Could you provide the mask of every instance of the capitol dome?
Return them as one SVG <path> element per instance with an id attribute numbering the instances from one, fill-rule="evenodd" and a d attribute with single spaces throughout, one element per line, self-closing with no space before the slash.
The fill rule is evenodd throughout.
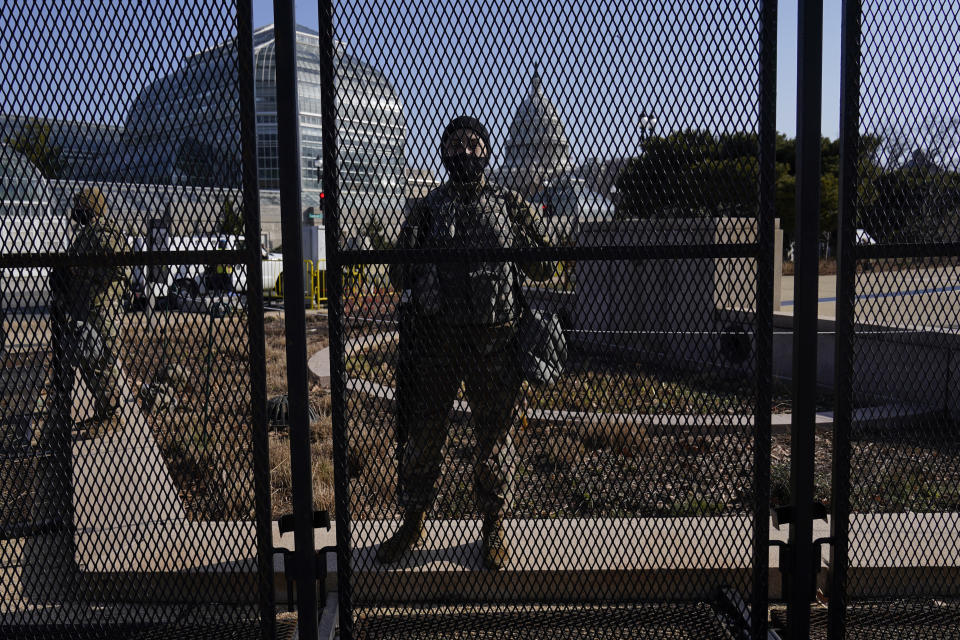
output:
<path id="1" fill-rule="evenodd" d="M 528 198 L 540 191 L 555 178 L 568 173 L 570 169 L 569 143 L 558 111 L 545 94 L 539 72 L 535 70 L 530 82 L 529 90 L 520 104 L 509 128 L 503 162 L 492 173 L 495 180 L 504 186 L 518 191 Z"/>
<path id="2" fill-rule="evenodd" d="M 517 110 L 509 129 L 503 165 L 505 167 L 540 167 L 563 168 L 569 166 L 569 144 L 557 110 L 543 92 L 542 83 L 539 73 L 535 71 L 531 80 L 529 91 Z"/>

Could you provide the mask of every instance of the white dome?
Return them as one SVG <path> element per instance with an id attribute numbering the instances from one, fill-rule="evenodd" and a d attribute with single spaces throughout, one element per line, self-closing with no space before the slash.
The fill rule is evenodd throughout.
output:
<path id="1" fill-rule="evenodd" d="M 554 171 L 566 169 L 569 165 L 569 144 L 557 110 L 543 92 L 539 71 L 535 71 L 527 95 L 520 105 L 509 129 L 503 164 L 505 168 L 535 167 Z"/>

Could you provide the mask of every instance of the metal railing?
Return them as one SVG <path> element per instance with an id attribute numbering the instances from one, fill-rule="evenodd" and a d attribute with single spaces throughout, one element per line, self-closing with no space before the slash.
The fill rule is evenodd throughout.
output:
<path id="1" fill-rule="evenodd" d="M 311 310 L 318 310 L 328 301 L 326 260 L 322 259 L 315 261 L 305 258 L 304 265 L 306 272 L 306 279 L 309 283 L 309 288 L 305 294 L 304 299 L 307 308 Z M 351 295 L 359 295 L 365 285 L 364 269 L 360 266 L 352 266 L 344 279 Z M 276 281 L 271 293 L 277 298 L 284 298 L 283 272 L 282 271 Z"/>

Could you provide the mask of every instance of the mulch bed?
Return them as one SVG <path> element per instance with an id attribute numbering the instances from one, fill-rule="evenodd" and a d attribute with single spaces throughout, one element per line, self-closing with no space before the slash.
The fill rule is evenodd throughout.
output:
<path id="1" fill-rule="evenodd" d="M 513 517 L 630 517 L 752 514 L 754 506 L 754 449 L 752 435 L 744 428 L 722 435 L 699 434 L 693 428 L 681 436 L 648 436 L 637 430 L 617 431 L 594 424 L 557 424 L 532 422 L 516 432 L 517 471 Z M 865 512 L 952 511 L 960 510 L 960 427 L 946 422 L 920 430 L 909 443 L 902 435 L 859 434 L 851 446 L 852 509 Z M 393 439 L 394 417 L 391 402 L 352 393 L 348 401 L 349 452 L 351 468 L 351 516 L 358 519 L 395 517 L 396 468 Z M 444 518 L 477 518 L 472 495 L 472 462 L 474 441 L 469 416 L 452 418 L 445 448 L 439 495 L 432 516 Z M 790 480 L 790 435 L 785 433 L 771 438 L 771 505 L 788 504 Z M 816 433 L 815 496 L 829 506 L 832 435 L 828 432 Z"/>

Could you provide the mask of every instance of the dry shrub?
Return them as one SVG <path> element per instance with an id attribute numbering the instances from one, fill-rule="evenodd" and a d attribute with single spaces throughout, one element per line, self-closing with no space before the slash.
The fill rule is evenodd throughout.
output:
<path id="1" fill-rule="evenodd" d="M 644 425 L 616 419 L 599 413 L 597 419 L 580 425 L 579 431 L 582 443 L 589 449 L 609 449 L 623 456 L 632 457 L 645 453 L 650 449 L 650 441 Z"/>
<path id="2" fill-rule="evenodd" d="M 246 314 L 240 313 L 222 318 L 186 313 L 160 313 L 148 318 L 142 314 L 126 314 L 122 332 L 120 354 L 128 381 L 135 392 L 161 375 L 165 367 L 177 364 L 189 373 L 177 390 L 178 407 L 161 409 L 154 415 L 145 416 L 154 433 L 189 517 L 204 520 L 248 518 L 253 516 L 252 418 L 250 409 L 249 346 Z M 316 381 L 310 388 L 310 402 L 321 411 L 321 420 L 311 427 L 311 450 L 316 508 L 333 508 L 333 493 L 329 395 Z M 288 433 L 274 433 L 269 440 L 271 494 L 274 517 L 290 512 L 290 457 Z M 285 328 L 282 316 L 265 316 L 265 360 L 268 397 L 286 392 Z M 316 316 L 308 317 L 307 357 L 327 346 L 326 318 Z"/>
<path id="3" fill-rule="evenodd" d="M 700 455 L 710 452 L 714 447 L 714 441 L 710 438 L 706 436 L 687 435 L 675 438 L 675 446 L 678 452 L 684 455 Z"/>
<path id="4" fill-rule="evenodd" d="M 587 451 L 580 440 L 566 433 L 547 434 L 542 450 L 539 454 L 540 460 L 551 466 L 558 467 L 566 467 L 574 465 L 580 462 Z"/>
<path id="5" fill-rule="evenodd" d="M 314 505 L 316 509 L 325 509 L 333 513 L 335 504 L 334 491 L 333 447 L 332 436 L 332 424 L 329 409 L 329 393 L 322 398 L 326 400 L 326 411 L 322 416 L 320 420 L 311 425 L 311 455 Z"/>
<path id="6" fill-rule="evenodd" d="M 284 510 L 284 504 L 289 505 L 292 485 L 291 455 L 289 438 L 286 434 L 276 433 L 269 433 L 270 478 L 272 506 L 275 512 L 279 510 L 281 514 Z"/>
<path id="7" fill-rule="evenodd" d="M 274 519 L 292 512 L 292 475 L 290 441 L 287 433 L 274 432 L 269 435 L 271 505 Z M 311 434 L 311 474 L 313 489 L 313 500 L 314 508 L 320 510 L 325 509 L 333 513 L 335 501 L 334 496 L 332 442 L 329 437 L 319 440 L 313 435 L 324 431 L 323 426 L 326 422 L 326 431 L 329 435 L 329 420 L 313 424 L 312 431 L 319 425 L 321 426 Z"/>

